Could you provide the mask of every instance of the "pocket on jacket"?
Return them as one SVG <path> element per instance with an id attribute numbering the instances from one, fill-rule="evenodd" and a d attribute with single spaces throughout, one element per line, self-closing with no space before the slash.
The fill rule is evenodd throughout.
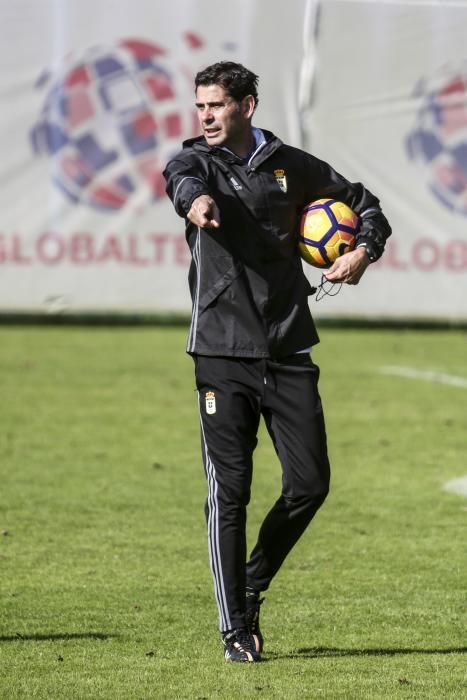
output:
<path id="1" fill-rule="evenodd" d="M 211 286 L 200 294 L 198 307 L 200 312 L 206 309 L 215 299 L 221 295 L 223 291 L 229 287 L 232 283 L 243 271 L 243 265 L 240 263 L 236 263 L 232 262 L 232 263 L 222 276 L 217 279 Z"/>

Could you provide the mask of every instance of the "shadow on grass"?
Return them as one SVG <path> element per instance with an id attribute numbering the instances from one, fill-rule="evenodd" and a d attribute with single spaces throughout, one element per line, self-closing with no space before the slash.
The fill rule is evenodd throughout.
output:
<path id="1" fill-rule="evenodd" d="M 467 647 L 439 648 L 432 649 L 428 648 L 424 649 L 420 648 L 378 648 L 346 649 L 329 647 L 307 647 L 305 648 L 300 648 L 293 652 L 286 654 L 271 652 L 267 654 L 268 658 L 272 660 L 277 659 L 308 658 L 317 659 L 315 658 L 374 656 L 423 655 L 463 654 L 467 652 Z"/>
<path id="2" fill-rule="evenodd" d="M 62 641 L 78 639 L 91 639 L 104 640 L 117 637 L 120 635 L 95 632 L 83 632 L 81 633 L 68 633 L 46 634 L 30 634 L 32 635 L 18 633 L 10 636 L 0 636 L 0 642 L 29 641 Z"/>

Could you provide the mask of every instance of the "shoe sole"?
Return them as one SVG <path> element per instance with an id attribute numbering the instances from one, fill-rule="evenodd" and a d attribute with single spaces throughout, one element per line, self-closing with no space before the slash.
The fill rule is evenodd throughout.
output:
<path id="1" fill-rule="evenodd" d="M 261 657 L 254 658 L 251 654 L 248 655 L 252 658 L 244 659 L 234 659 L 230 657 L 225 657 L 225 662 L 228 663 L 256 663 L 261 661 Z"/>

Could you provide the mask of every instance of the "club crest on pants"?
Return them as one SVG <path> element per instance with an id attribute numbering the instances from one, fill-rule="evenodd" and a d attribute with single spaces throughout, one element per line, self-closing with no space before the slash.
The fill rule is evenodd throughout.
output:
<path id="1" fill-rule="evenodd" d="M 216 413 L 216 402 L 215 393 L 212 391 L 208 391 L 205 396 L 206 412 L 208 415 L 212 415 Z"/>

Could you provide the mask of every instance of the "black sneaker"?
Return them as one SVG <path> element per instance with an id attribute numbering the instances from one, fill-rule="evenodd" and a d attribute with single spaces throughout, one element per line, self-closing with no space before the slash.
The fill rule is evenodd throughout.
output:
<path id="1" fill-rule="evenodd" d="M 264 643 L 263 637 L 260 630 L 259 623 L 260 607 L 264 600 L 264 598 L 260 598 L 260 594 L 251 588 L 247 587 L 246 592 L 246 616 L 247 628 L 254 641 L 256 653 L 261 653 L 263 649 Z"/>
<path id="2" fill-rule="evenodd" d="M 224 656 L 226 661 L 233 662 L 255 662 L 260 660 L 260 655 L 255 649 L 255 642 L 246 629 L 237 629 L 223 634 L 222 639 L 224 646 Z"/>

